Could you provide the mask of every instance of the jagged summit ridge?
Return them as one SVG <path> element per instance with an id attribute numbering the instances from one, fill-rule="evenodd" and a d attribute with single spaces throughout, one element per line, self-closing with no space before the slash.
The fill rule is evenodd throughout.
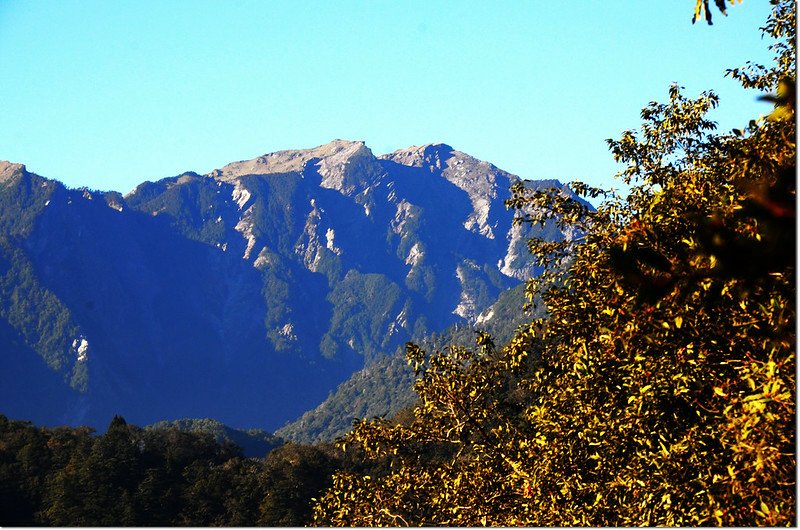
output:
<path id="1" fill-rule="evenodd" d="M 14 163 L 4 160 L 0 160 L 0 183 L 5 182 L 13 178 L 18 174 L 26 172 L 26 166 L 22 164 Z"/>
<path id="2" fill-rule="evenodd" d="M 452 157 L 463 153 L 456 151 L 449 145 L 442 143 L 435 143 L 418 146 L 413 146 L 382 155 L 379 158 L 392 161 L 398 164 L 415 167 L 426 167 L 440 170 L 444 168 L 447 160 Z"/>
<path id="3" fill-rule="evenodd" d="M 372 156 L 372 153 L 363 141 L 352 141 L 337 139 L 326 144 L 307 149 L 283 150 L 265 154 L 257 158 L 230 163 L 209 173 L 208 175 L 222 181 L 230 181 L 246 175 L 264 175 L 299 172 L 303 171 L 307 163 L 312 160 L 322 161 L 331 159 L 331 163 L 340 163 L 354 156 Z"/>
<path id="4" fill-rule="evenodd" d="M 334 189 L 345 195 L 352 195 L 357 193 L 370 183 L 380 176 L 381 170 L 376 158 L 363 141 L 351 141 L 338 139 L 323 145 L 308 149 L 286 150 L 269 153 L 254 159 L 231 163 L 207 175 L 219 181 L 231 183 L 239 182 L 242 177 L 257 175 L 261 176 L 292 173 L 303 175 L 316 173 L 321 180 L 320 187 Z"/>
<path id="5" fill-rule="evenodd" d="M 509 196 L 507 192 L 513 182 L 520 178 L 501 170 L 489 163 L 477 159 L 446 144 L 439 143 L 412 147 L 395 151 L 380 158 L 407 166 L 428 168 L 432 172 L 436 173 L 468 194 L 472 207 L 472 212 L 463 223 L 466 229 L 476 232 L 489 239 L 493 239 L 497 236 L 498 216 L 506 215 L 503 201 Z"/>

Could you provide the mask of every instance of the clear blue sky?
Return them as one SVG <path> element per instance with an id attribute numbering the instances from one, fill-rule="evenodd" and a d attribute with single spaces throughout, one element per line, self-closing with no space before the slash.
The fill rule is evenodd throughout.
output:
<path id="1" fill-rule="evenodd" d="M 0 158 L 27 164 L 30 171 L 77 186 L 126 192 L 144 180 L 156 180 L 190 170 L 204 173 L 232 161 L 253 158 L 275 150 L 312 147 L 337 138 L 365 141 L 376 155 L 412 145 L 443 142 L 525 178 L 579 179 L 610 186 L 616 168 L 603 140 L 640 125 L 639 111 L 650 100 L 665 101 L 670 81 L 685 85 L 690 96 L 713 87 L 723 100 L 715 116 L 722 128 L 740 127 L 770 108 L 722 74 L 750 59 L 768 63 L 770 55 L 758 29 L 770 10 L 767 0 L 747 0 L 729 9 L 727 18 L 715 12 L 715 25 L 690 24 L 694 0 L 471 1 L 303 0 L 30 1 L 0 0 Z"/>

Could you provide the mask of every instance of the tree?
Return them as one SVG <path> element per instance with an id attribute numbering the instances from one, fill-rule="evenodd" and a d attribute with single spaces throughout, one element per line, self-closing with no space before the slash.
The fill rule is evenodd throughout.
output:
<path id="1" fill-rule="evenodd" d="M 264 485 L 264 494 L 261 498 L 259 508 L 259 517 L 254 519 L 259 526 L 302 526 L 311 523 L 312 498 L 320 495 L 331 483 L 331 475 L 342 466 L 330 456 L 325 446 L 301 445 L 289 442 L 269 453 L 265 459 L 261 474 Z"/>
<path id="2" fill-rule="evenodd" d="M 693 25 L 704 14 L 706 22 L 710 25 L 713 25 L 712 18 L 712 13 L 709 4 L 709 0 L 696 0 L 694 15 L 692 19 Z M 725 0 L 715 0 L 715 5 L 723 15 L 727 16 L 727 13 L 725 4 Z M 730 4 L 734 6 L 735 0 L 729 0 Z M 740 4 L 741 0 L 738 0 Z"/>
<path id="3" fill-rule="evenodd" d="M 545 304 L 548 316 L 531 322 L 506 346 L 496 350 L 488 336 L 479 335 L 477 351 L 453 347 L 428 355 L 410 344 L 407 357 L 418 371 L 419 404 L 409 425 L 393 425 L 384 420 L 360 421 L 341 443 L 360 446 L 370 459 L 387 462 L 386 472 L 375 476 L 341 472 L 315 509 L 316 522 L 337 525 L 647 525 L 791 525 L 795 523 L 795 267 L 796 207 L 794 92 L 795 5 L 789 0 L 776 1 L 764 31 L 775 39 L 776 65 L 729 71 L 747 87 L 773 92 L 774 113 L 729 134 L 717 134 L 705 114 L 719 102 L 711 91 L 688 99 L 677 85 L 670 87 L 668 103 L 651 103 L 642 112 L 643 126 L 609 142 L 612 155 L 626 166 L 619 176 L 633 188 L 626 198 L 575 182 L 575 192 L 605 199 L 595 212 L 566 195 L 515 187 L 509 205 L 523 212 L 521 222 L 543 223 L 550 218 L 579 236 L 564 242 L 531 241 L 531 250 L 546 272 L 528 285 L 529 302 Z"/>

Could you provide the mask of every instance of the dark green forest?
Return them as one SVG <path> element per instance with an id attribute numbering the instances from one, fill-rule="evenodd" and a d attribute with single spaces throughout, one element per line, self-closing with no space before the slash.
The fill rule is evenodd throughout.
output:
<path id="1" fill-rule="evenodd" d="M 229 441 L 217 442 L 211 430 L 188 432 L 175 427 L 141 428 L 127 424 L 120 416 L 113 419 L 105 434 L 98 435 L 88 428 L 38 428 L 27 422 L 9 420 L 0 415 L 0 526 L 301 526 L 311 522 L 311 500 L 332 483 L 331 475 L 338 470 L 364 470 L 354 457 L 326 444 L 310 445 L 284 444 L 258 459 L 244 457 L 241 448 Z"/>
<path id="2" fill-rule="evenodd" d="M 763 29 L 776 59 L 772 66 L 749 64 L 726 73 L 764 101 L 766 116 L 729 132 L 718 132 L 707 114 L 720 103 L 712 91 L 690 98 L 679 85 L 668 87 L 666 103 L 652 102 L 641 111 L 642 126 L 607 142 L 612 155 L 624 167 L 618 176 L 631 190 L 627 196 L 573 182 L 572 191 L 601 203 L 596 209 L 564 192 L 514 186 L 508 206 L 520 211 L 519 223 L 553 223 L 578 235 L 562 241 L 531 240 L 529 247 L 544 273 L 524 286 L 526 304 L 510 311 L 507 298 L 499 307 L 509 331 L 456 330 L 406 348 L 406 369 L 393 360 L 385 374 L 414 386 L 406 407 L 394 416 L 360 419 L 335 443 L 287 444 L 262 432 L 249 433 L 265 443 L 263 456 L 244 456 L 245 439 L 210 421 L 139 428 L 116 416 L 103 435 L 86 428 L 43 428 L 0 416 L 0 525 L 124 526 L 796 526 L 796 4 L 789 0 L 772 0 L 773 11 Z M 709 21 L 726 8 L 725 1 L 698 0 L 694 19 Z M 387 291 L 368 279 L 358 284 L 369 291 Z M 328 429 L 308 419 L 312 436 Z"/>

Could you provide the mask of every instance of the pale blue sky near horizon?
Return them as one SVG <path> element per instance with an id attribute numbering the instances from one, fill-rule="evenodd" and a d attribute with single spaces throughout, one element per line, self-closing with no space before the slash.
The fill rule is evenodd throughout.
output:
<path id="1" fill-rule="evenodd" d="M 748 0 L 729 8 L 727 18 L 714 11 L 714 25 L 690 24 L 694 0 L 518 1 L 423 1 L 351 0 L 329 1 L 94 0 L 36 1 L 0 0 L 0 116 L 0 159 L 27 164 L 29 170 L 71 186 L 127 192 L 140 183 L 192 171 L 206 173 L 225 164 L 279 150 L 315 147 L 335 139 L 364 140 L 376 155 L 411 146 L 442 142 L 527 179 L 555 178 L 565 182 L 576 179 L 603 186 L 621 186 L 612 177 L 617 169 L 604 140 L 640 125 L 639 110 L 651 100 L 665 101 L 671 81 L 684 86 L 689 97 L 711 88 L 721 96 L 721 107 L 712 115 L 726 131 L 770 111 L 755 92 L 743 90 L 723 73 L 750 60 L 769 64 L 771 54 L 758 28 L 764 24 L 770 7 L 766 0 Z"/>

